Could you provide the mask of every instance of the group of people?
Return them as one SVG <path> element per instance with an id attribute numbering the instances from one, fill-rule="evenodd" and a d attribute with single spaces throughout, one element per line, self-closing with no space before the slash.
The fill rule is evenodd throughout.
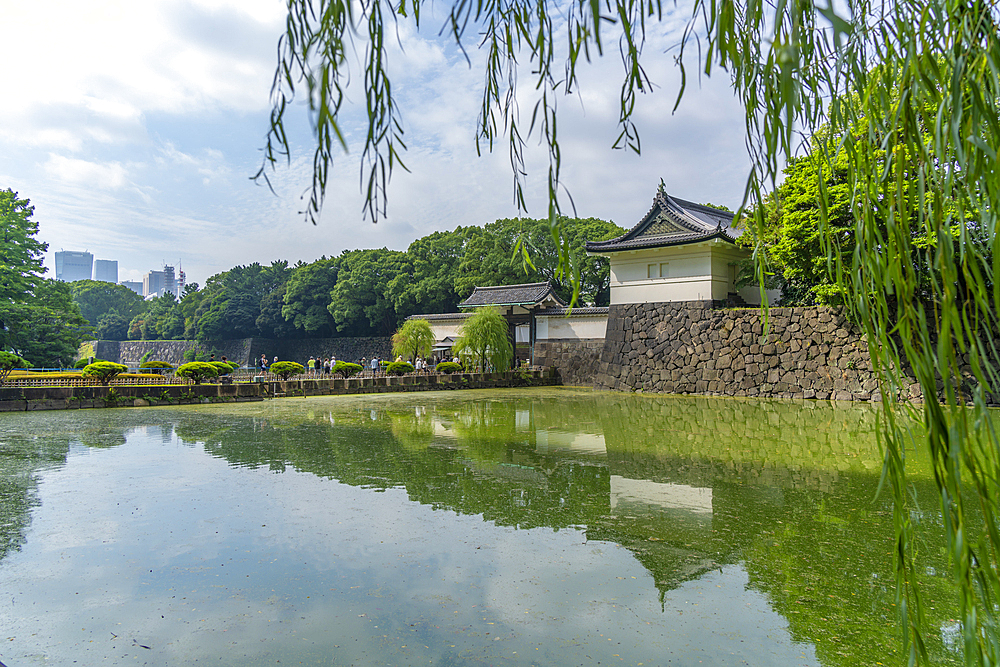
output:
<path id="1" fill-rule="evenodd" d="M 306 367 L 309 374 L 321 374 L 328 375 L 332 373 L 337 361 L 335 355 L 330 357 L 318 357 L 310 356 L 307 362 Z"/>
<path id="2" fill-rule="evenodd" d="M 309 375 L 328 375 L 334 372 L 337 361 L 336 355 L 326 357 L 310 356 L 305 366 Z M 440 359 L 436 355 L 431 359 L 417 358 L 414 367 L 417 372 L 425 372 L 434 369 L 439 362 L 450 360 L 446 357 Z M 383 360 L 374 355 L 370 360 L 366 357 L 362 357 L 360 364 L 365 371 L 370 371 L 374 374 L 378 374 L 382 369 Z M 265 373 L 272 364 L 278 362 L 277 355 L 269 362 L 266 355 L 262 354 L 259 363 L 260 369 Z M 395 360 L 400 362 L 405 360 L 400 356 Z M 452 361 L 459 363 L 457 355 Z"/>

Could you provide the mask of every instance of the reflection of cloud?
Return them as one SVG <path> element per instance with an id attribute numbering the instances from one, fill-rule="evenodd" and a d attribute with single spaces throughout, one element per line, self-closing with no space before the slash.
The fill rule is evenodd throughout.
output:
<path id="1" fill-rule="evenodd" d="M 615 509 L 621 504 L 640 504 L 656 506 L 666 509 L 677 509 L 689 511 L 694 513 L 711 515 L 713 511 L 712 496 L 712 489 L 695 487 L 681 484 L 661 483 L 640 479 L 633 479 L 611 474 L 611 508 Z"/>

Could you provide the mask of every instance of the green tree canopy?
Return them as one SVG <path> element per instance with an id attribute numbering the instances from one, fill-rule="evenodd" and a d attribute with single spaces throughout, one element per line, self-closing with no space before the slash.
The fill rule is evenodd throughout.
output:
<path id="1" fill-rule="evenodd" d="M 465 369 L 474 368 L 482 372 L 487 371 L 491 366 L 493 371 L 505 371 L 509 369 L 513 358 L 514 351 L 510 340 L 508 323 L 495 307 L 484 307 L 479 309 L 463 323 L 459 331 L 459 336 L 452 348 L 460 358 Z"/>
<path id="2" fill-rule="evenodd" d="M 461 259 L 455 281 L 456 292 L 463 299 L 477 286 L 503 285 L 530 282 L 551 281 L 560 297 L 570 301 L 573 295 L 573 274 L 579 272 L 580 302 L 606 306 L 609 301 L 609 263 L 604 257 L 586 257 L 583 247 L 587 241 L 606 240 L 622 234 L 626 231 L 613 223 L 594 218 L 576 219 L 560 217 L 557 224 L 566 226 L 567 250 L 572 263 L 561 270 L 559 244 L 552 234 L 561 228 L 552 225 L 546 220 L 522 218 L 497 220 L 484 226 L 482 232 L 471 235 Z M 514 255 L 521 241 L 530 261 L 528 265 L 523 254 Z"/>
<path id="3" fill-rule="evenodd" d="M 337 329 L 337 324 L 332 313 L 328 308 L 331 302 L 331 294 L 337 284 L 339 260 L 323 258 L 315 262 L 298 267 L 294 270 L 287 283 L 281 314 L 290 325 L 310 336 L 325 337 L 334 335 Z"/>
<path id="4" fill-rule="evenodd" d="M 0 269 L 0 301 L 23 302 L 26 294 L 30 293 L 45 270 L 42 264 L 42 257 L 48 246 L 35 238 L 38 232 L 38 223 L 31 219 L 34 209 L 29 199 L 18 199 L 17 193 L 8 189 L 0 191 Z"/>
<path id="5" fill-rule="evenodd" d="M 406 253 L 383 248 L 346 252 L 338 258 L 340 262 L 337 282 L 332 292 L 328 309 L 337 323 L 337 330 L 347 335 L 390 335 L 396 328 L 400 319 L 389 296 L 389 285 L 400 273 L 413 270 Z"/>
<path id="6" fill-rule="evenodd" d="M 127 340 L 130 320 L 118 313 L 116 309 L 112 309 L 101 317 L 98 323 L 96 333 L 99 339 L 104 340 Z"/>
<path id="7" fill-rule="evenodd" d="M 407 319 L 392 337 L 392 355 L 401 356 L 408 359 L 414 364 L 417 357 L 426 357 L 430 354 L 436 341 L 435 337 L 428 321 L 424 319 Z"/>
<path id="8" fill-rule="evenodd" d="M 37 241 L 38 223 L 31 219 L 34 210 L 27 199 L 18 199 L 17 194 L 9 190 L 0 190 L 0 322 L 0 351 L 11 352 L 27 359 L 36 366 L 54 367 L 71 364 L 81 340 L 88 333 L 87 322 L 80 314 L 79 308 L 72 300 L 69 287 L 65 284 L 42 278 L 43 269 L 41 257 L 48 245 Z"/>
<path id="9" fill-rule="evenodd" d="M 74 301 L 79 305 L 81 313 L 95 328 L 102 317 L 113 309 L 120 315 L 130 319 L 146 311 L 147 305 L 143 298 L 127 287 L 108 282 L 91 280 L 81 280 L 70 283 Z"/>
<path id="10" fill-rule="evenodd" d="M 28 302 L 0 304 L 0 321 L 4 325 L 0 330 L 0 346 L 28 360 L 37 367 L 62 367 L 72 365 L 80 344 L 92 331 L 73 300 L 69 284 L 56 280 L 38 279 L 27 298 Z"/>

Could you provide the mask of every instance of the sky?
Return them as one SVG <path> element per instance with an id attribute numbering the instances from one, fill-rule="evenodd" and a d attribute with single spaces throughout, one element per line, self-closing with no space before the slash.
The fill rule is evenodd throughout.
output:
<path id="1" fill-rule="evenodd" d="M 363 77 L 355 63 L 342 122 L 349 150 L 336 158 L 322 216 L 314 227 L 301 213 L 311 181 L 312 135 L 308 109 L 299 101 L 288 111 L 293 156 L 269 173 L 275 193 L 250 179 L 260 166 L 270 110 L 270 91 L 285 14 L 283 0 L 55 0 L 43 3 L 4 3 L 5 24 L 25 29 L 7 31 L 0 43 L 7 93 L 0 97 L 0 189 L 12 189 L 33 202 L 40 240 L 50 244 L 44 262 L 53 278 L 55 250 L 88 250 L 98 259 L 119 260 L 119 280 L 136 280 L 165 264 L 183 267 L 189 281 L 199 282 L 232 266 L 277 260 L 310 261 L 360 247 L 405 250 L 412 241 L 431 232 L 518 216 L 506 146 L 478 157 L 474 139 L 483 83 L 482 52 L 467 43 L 471 65 L 453 44 L 439 35 L 441 18 L 425 13 L 419 32 L 409 23 L 398 24 L 389 53 L 389 71 L 403 118 L 409 173 L 397 169 L 389 186 L 388 216 L 375 224 L 364 218 L 359 158 L 365 133 Z M 641 135 L 642 154 L 611 149 L 617 136 L 621 66 L 616 45 L 583 69 L 577 93 L 558 99 L 563 181 L 579 216 L 607 219 L 629 229 L 647 212 L 661 178 L 672 195 L 703 203 L 739 206 L 749 169 L 742 111 L 725 74 L 696 80 L 689 69 L 689 85 L 678 111 L 673 110 L 679 79 L 672 52 L 687 17 L 683 4 L 672 10 L 647 36 L 645 69 L 657 88 L 638 100 L 634 117 Z M 535 134 L 526 153 L 528 217 L 546 216 L 546 158 Z M 528 127 L 535 94 L 527 68 L 520 77 L 521 123 Z"/>

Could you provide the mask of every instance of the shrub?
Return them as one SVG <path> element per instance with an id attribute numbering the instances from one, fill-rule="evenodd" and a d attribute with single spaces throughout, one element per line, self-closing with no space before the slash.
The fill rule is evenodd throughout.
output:
<path id="1" fill-rule="evenodd" d="M 89 358 L 81 358 L 75 362 L 73 367 L 77 369 L 82 369 L 91 363 Z M 106 360 L 100 359 L 95 358 L 93 363 L 106 362 Z"/>
<path id="2" fill-rule="evenodd" d="M 155 361 L 145 361 L 140 364 L 140 369 L 150 369 L 149 372 L 159 375 L 166 375 L 168 371 L 174 368 L 171 364 L 167 362 L 153 360 Z"/>
<path id="3" fill-rule="evenodd" d="M 448 361 L 438 363 L 435 368 L 436 372 L 450 374 L 457 372 L 461 372 L 463 369 L 461 365 L 457 363 Z"/>
<path id="4" fill-rule="evenodd" d="M 408 362 L 391 362 L 385 367 L 385 371 L 387 374 L 399 376 L 414 372 L 414 366 Z"/>
<path id="5" fill-rule="evenodd" d="M 4 382 L 13 368 L 25 368 L 29 365 L 27 361 L 15 354 L 0 351 L 0 385 Z"/>
<path id="6" fill-rule="evenodd" d="M 188 378 L 194 381 L 195 384 L 201 384 L 202 380 L 218 376 L 218 371 L 212 363 L 195 361 L 186 363 L 178 367 L 175 374 L 178 376 Z"/>
<path id="7" fill-rule="evenodd" d="M 337 361 L 332 370 L 332 373 L 337 374 L 339 373 L 343 378 L 348 378 L 361 372 L 363 368 L 361 365 L 349 362 Z"/>
<path id="8" fill-rule="evenodd" d="M 125 365 L 104 361 L 100 361 L 85 366 L 81 375 L 86 378 L 93 378 L 102 384 L 107 385 L 116 376 L 129 370 Z"/>
<path id="9" fill-rule="evenodd" d="M 216 367 L 218 376 L 222 376 L 229 375 L 234 370 L 232 364 L 231 366 L 228 362 L 217 361 L 213 362 L 207 362 L 210 364 L 215 367 Z"/>
<path id="10" fill-rule="evenodd" d="M 269 368 L 269 371 L 277 375 L 283 380 L 288 380 L 291 376 L 301 374 L 306 370 L 303 365 L 296 362 L 282 361 L 273 363 Z"/>

